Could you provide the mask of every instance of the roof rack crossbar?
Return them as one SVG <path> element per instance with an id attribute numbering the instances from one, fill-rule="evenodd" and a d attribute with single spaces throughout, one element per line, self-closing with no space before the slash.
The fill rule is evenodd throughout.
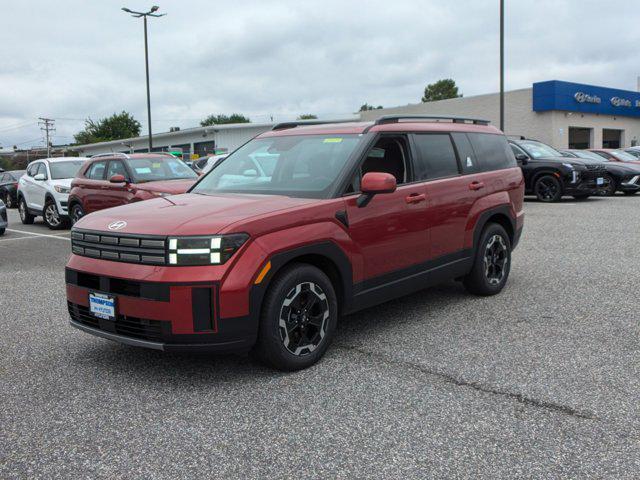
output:
<path id="1" fill-rule="evenodd" d="M 126 154 L 122 152 L 112 152 L 110 153 L 104 153 L 92 155 L 91 158 L 103 157 L 120 156 L 124 157 L 125 158 L 131 158 Z"/>
<path id="2" fill-rule="evenodd" d="M 300 126 L 317 125 L 329 124 L 340 123 L 346 123 L 353 122 L 355 119 L 344 119 L 342 120 L 329 120 L 325 121 L 321 120 L 308 120 L 298 121 L 284 122 L 278 123 L 272 127 L 272 130 L 281 130 L 293 128 Z"/>
<path id="3" fill-rule="evenodd" d="M 402 120 L 420 120 L 427 121 L 450 120 L 454 123 L 470 123 L 478 125 L 487 125 L 491 122 L 488 120 L 453 116 L 439 115 L 384 115 L 375 120 L 374 125 L 379 125 L 393 123 L 398 123 Z"/>

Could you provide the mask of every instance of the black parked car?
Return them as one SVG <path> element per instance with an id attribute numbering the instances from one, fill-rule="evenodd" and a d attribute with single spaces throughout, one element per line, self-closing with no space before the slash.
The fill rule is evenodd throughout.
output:
<path id="1" fill-rule="evenodd" d="M 6 208 L 5 205 L 1 199 L 0 202 L 0 235 L 3 235 L 8 225 Z"/>
<path id="2" fill-rule="evenodd" d="M 0 198 L 5 203 L 7 208 L 17 208 L 17 191 L 18 181 L 25 172 L 24 170 L 18 170 L 16 171 L 7 171 L 0 173 Z"/>
<path id="3" fill-rule="evenodd" d="M 521 167 L 525 178 L 525 193 L 535 195 L 540 201 L 549 202 L 559 201 L 562 196 L 572 196 L 579 200 L 585 199 L 593 195 L 603 195 L 608 187 L 610 179 L 602 162 L 592 162 L 588 160 L 564 157 L 561 152 L 541 142 L 520 137 L 520 139 L 508 139 L 518 163 Z"/>
<path id="4" fill-rule="evenodd" d="M 640 190 L 640 165 L 631 163 L 617 162 L 610 162 L 597 153 L 588 150 L 569 149 L 560 151 L 565 155 L 569 157 L 585 159 L 597 162 L 602 162 L 610 178 L 609 184 L 605 194 L 610 196 L 615 194 L 616 190 L 622 192 L 628 195 L 633 195 Z"/>

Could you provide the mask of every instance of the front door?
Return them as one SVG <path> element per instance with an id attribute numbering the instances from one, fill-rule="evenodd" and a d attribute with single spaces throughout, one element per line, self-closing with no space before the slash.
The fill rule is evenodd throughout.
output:
<path id="1" fill-rule="evenodd" d="M 129 184 L 130 178 L 122 160 L 110 160 L 108 164 L 106 178 L 106 184 L 102 188 L 102 195 L 101 208 L 109 208 L 129 203 L 131 195 L 129 188 Z M 121 175 L 125 177 L 126 182 L 118 183 L 111 183 L 110 180 L 115 175 Z"/>
<path id="2" fill-rule="evenodd" d="M 349 232 L 359 252 L 353 258 L 354 266 L 359 266 L 365 280 L 380 278 L 383 282 L 392 281 L 395 275 L 399 278 L 410 274 L 410 267 L 418 268 L 428 259 L 429 253 L 425 214 L 426 212 L 425 188 L 423 183 L 413 183 L 413 175 L 408 138 L 403 135 L 381 137 L 369 151 L 354 179 L 352 191 L 357 193 L 344 197 L 349 221 Z M 361 177 L 368 172 L 386 172 L 395 176 L 399 188 L 393 193 L 376 195 L 369 204 L 360 209 L 356 204 Z"/>
<path id="3" fill-rule="evenodd" d="M 84 179 L 75 181 L 82 187 L 82 198 L 84 213 L 87 214 L 104 208 L 104 193 L 108 187 L 108 183 L 105 179 L 106 175 L 106 170 L 107 160 L 96 162 L 91 165 L 87 171 Z"/>

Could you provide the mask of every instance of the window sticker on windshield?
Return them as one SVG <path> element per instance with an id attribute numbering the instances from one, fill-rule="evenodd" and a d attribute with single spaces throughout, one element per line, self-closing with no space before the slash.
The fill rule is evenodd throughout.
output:
<path id="1" fill-rule="evenodd" d="M 152 168 L 157 169 L 161 168 L 162 164 L 159 162 L 152 164 Z"/>
<path id="2" fill-rule="evenodd" d="M 135 169 L 137 174 L 150 174 L 151 172 L 151 168 L 147 167 L 136 167 Z"/>
<path id="3" fill-rule="evenodd" d="M 342 142 L 343 139 L 341 138 L 325 138 L 323 143 L 338 143 Z"/>
<path id="4" fill-rule="evenodd" d="M 373 147 L 369 153 L 368 157 L 373 158 L 384 158 L 385 154 L 385 150 L 382 148 Z"/>

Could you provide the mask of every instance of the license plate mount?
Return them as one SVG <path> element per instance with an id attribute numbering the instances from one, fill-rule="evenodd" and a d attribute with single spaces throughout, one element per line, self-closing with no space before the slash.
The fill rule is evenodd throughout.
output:
<path id="1" fill-rule="evenodd" d="M 116 320 L 116 298 L 113 296 L 97 292 L 89 292 L 89 302 L 90 312 L 95 316 L 102 319 L 114 321 Z"/>

